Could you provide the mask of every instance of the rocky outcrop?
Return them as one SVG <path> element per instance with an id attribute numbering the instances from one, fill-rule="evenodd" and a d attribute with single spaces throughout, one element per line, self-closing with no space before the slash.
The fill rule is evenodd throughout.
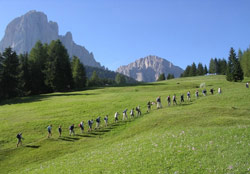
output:
<path id="1" fill-rule="evenodd" d="M 24 15 L 15 19 L 9 23 L 5 30 L 5 34 L 3 38 L 0 42 L 0 52 L 3 52 L 5 48 L 10 47 L 17 52 L 17 54 L 28 52 L 32 49 L 36 42 L 39 40 L 43 43 L 49 43 L 53 40 L 60 39 L 61 41 L 68 51 L 69 56 L 71 57 L 74 55 L 80 58 L 83 64 L 90 66 L 97 67 L 101 67 L 100 63 L 96 62 L 94 58 L 93 53 L 89 53 L 89 51 L 82 46 L 78 45 L 73 41 L 72 34 L 68 31 L 65 36 L 58 35 L 58 25 L 56 22 L 48 21 L 47 17 L 44 13 L 35 11 L 30 11 Z"/>
<path id="2" fill-rule="evenodd" d="M 175 77 L 179 77 L 183 71 L 184 70 L 179 67 L 174 65 L 170 62 L 162 58 L 155 56 L 151 56 L 151 55 L 144 58 L 141 58 L 132 63 L 128 65 L 119 67 L 116 71 L 122 74 L 126 75 L 135 79 L 138 81 L 151 82 L 155 81 L 158 79 L 159 75 L 163 73 L 164 73 L 166 77 L 168 74 L 174 74 Z"/>

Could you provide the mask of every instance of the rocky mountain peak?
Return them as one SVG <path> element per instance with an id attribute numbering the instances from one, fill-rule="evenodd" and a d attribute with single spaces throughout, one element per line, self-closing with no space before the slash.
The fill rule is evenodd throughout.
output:
<path id="1" fill-rule="evenodd" d="M 45 13 L 32 10 L 20 17 L 16 18 L 7 25 L 3 39 L 0 42 L 0 52 L 3 52 L 6 47 L 12 47 L 18 54 L 28 52 L 32 49 L 36 42 L 39 40 L 43 43 L 49 43 L 53 40 L 60 39 L 68 51 L 71 58 L 74 55 L 80 58 L 81 62 L 89 66 L 97 67 L 101 68 L 100 63 L 96 62 L 92 53 L 91 55 L 88 50 L 82 46 L 76 44 L 73 39 L 71 32 L 67 32 L 65 36 L 59 35 L 59 28 L 57 22 L 49 21 Z"/>
<path id="2" fill-rule="evenodd" d="M 166 77 L 169 74 L 174 74 L 175 77 L 179 77 L 180 75 L 183 71 L 184 70 L 179 67 L 174 65 L 170 62 L 165 59 L 152 55 L 150 55 L 143 58 L 141 58 L 132 63 L 128 65 L 119 67 L 116 71 L 120 73 L 126 75 L 135 79 L 138 81 L 152 82 L 157 80 L 160 74 L 164 73 Z"/>

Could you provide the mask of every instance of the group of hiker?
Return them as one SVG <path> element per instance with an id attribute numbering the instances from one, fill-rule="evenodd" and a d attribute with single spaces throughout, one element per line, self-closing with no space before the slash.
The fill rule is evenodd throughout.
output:
<path id="1" fill-rule="evenodd" d="M 135 112 L 133 107 L 130 111 L 130 118 L 134 118 L 135 114 L 134 111 L 135 113 L 136 110 L 136 115 L 137 117 L 141 115 L 142 114 L 141 111 L 140 106 L 136 106 L 135 110 Z M 88 132 L 91 132 L 93 129 L 94 120 L 92 119 L 87 121 L 88 127 Z M 162 108 L 161 99 L 160 95 L 156 98 L 156 108 L 158 109 Z M 25 139 L 22 137 L 22 133 L 18 133 L 16 137 L 18 138 L 17 147 L 22 144 L 22 139 Z M 73 123 L 69 128 L 69 135 L 75 135 L 75 130 L 74 132 L 75 126 Z M 100 128 L 101 118 L 99 115 L 96 119 L 96 125 L 95 129 L 99 129 Z M 52 124 L 47 127 L 48 135 L 48 137 L 49 139 L 52 135 Z M 122 120 L 127 120 L 128 118 L 127 112 L 128 110 L 127 108 L 122 112 L 123 118 Z M 84 121 L 81 121 L 78 126 L 80 129 L 82 134 L 84 131 Z M 150 101 L 147 103 L 147 112 L 150 112 L 151 108 L 151 105 L 154 105 L 155 103 Z M 177 101 L 176 94 L 174 94 L 172 98 L 173 105 L 177 105 Z M 114 122 L 117 123 L 119 119 L 119 117 L 118 119 L 119 113 L 117 112 L 115 112 L 114 118 Z M 105 127 L 109 126 L 108 125 L 108 115 L 105 115 L 104 119 Z M 59 137 L 63 136 L 62 135 L 62 128 L 61 124 L 58 128 Z M 167 103 L 169 107 L 171 104 L 171 98 L 169 94 L 167 97 Z M 189 90 L 187 93 L 187 100 L 190 101 L 191 101 L 191 94 Z M 180 99 L 180 103 L 183 103 L 184 101 L 184 94 L 181 94 Z M 207 93 L 206 89 L 204 89 L 203 88 L 202 93 L 205 97 L 207 94 Z M 195 92 L 195 97 L 198 98 L 199 96 L 199 92 L 197 89 Z M 211 95 L 215 94 L 214 93 L 214 89 L 212 87 L 210 90 Z M 222 92 L 221 88 L 218 88 L 218 94 L 221 94 Z M 246 84 L 246 88 L 249 88 L 249 84 L 247 82 Z"/>

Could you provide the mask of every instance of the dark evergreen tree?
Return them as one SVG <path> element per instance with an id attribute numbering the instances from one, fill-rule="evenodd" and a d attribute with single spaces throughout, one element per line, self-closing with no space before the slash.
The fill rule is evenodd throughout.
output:
<path id="1" fill-rule="evenodd" d="M 210 59 L 209 68 L 209 73 L 212 74 L 216 73 L 216 67 L 215 62 L 213 58 Z"/>
<path id="2" fill-rule="evenodd" d="M 162 81 L 166 79 L 165 76 L 165 74 L 163 73 L 161 74 L 160 74 L 157 80 L 158 81 Z"/>
<path id="3" fill-rule="evenodd" d="M 125 79 L 124 75 L 123 75 L 119 73 L 117 73 L 115 80 L 116 84 L 119 85 L 124 85 L 126 83 L 126 79 Z"/>
<path id="4" fill-rule="evenodd" d="M 227 69 L 226 78 L 229 81 L 242 81 L 243 79 L 243 72 L 240 65 L 239 61 L 236 56 L 235 50 L 232 47 L 230 50 L 230 54 L 229 56 Z"/>
<path id="5" fill-rule="evenodd" d="M 204 74 L 207 74 L 208 72 L 207 66 L 205 64 L 204 70 Z"/>
<path id="6" fill-rule="evenodd" d="M 174 79 L 174 77 L 175 79 L 174 74 L 168 74 L 167 76 L 167 80 Z"/>
<path id="7" fill-rule="evenodd" d="M 72 59 L 71 65 L 72 71 L 72 75 L 74 83 L 75 90 L 76 89 L 81 89 L 85 87 L 86 85 L 86 81 L 87 79 L 85 71 L 84 65 L 81 63 L 79 58 L 74 56 Z"/>
<path id="8" fill-rule="evenodd" d="M 191 71 L 189 76 L 196 76 L 197 72 L 197 68 L 195 63 L 193 61 L 193 64 L 191 66 Z"/>
<path id="9" fill-rule="evenodd" d="M 29 55 L 30 73 L 31 88 L 30 89 L 32 94 L 38 94 L 48 92 L 49 90 L 46 84 L 45 83 L 45 67 L 48 60 L 47 47 L 43 46 L 43 45 L 39 40 L 31 50 Z"/>
<path id="10" fill-rule="evenodd" d="M 100 80 L 96 72 L 97 71 L 94 71 L 89 81 L 89 86 L 100 86 L 101 84 Z"/>
<path id="11" fill-rule="evenodd" d="M 199 63 L 197 69 L 197 75 L 199 75 L 200 76 L 205 74 L 204 71 L 204 69 L 202 63 Z"/>
<path id="12" fill-rule="evenodd" d="M 20 78 L 19 75 L 20 71 L 19 70 L 19 63 L 18 58 L 15 52 L 10 48 L 6 48 L 1 57 L 2 61 L 2 71 L 1 76 L 2 74 L 1 83 L 1 89 L 0 94 L 1 98 L 6 99 L 18 96 L 19 92 L 19 91 L 18 87 Z"/>
<path id="13" fill-rule="evenodd" d="M 54 91 L 67 91 L 73 88 L 73 82 L 71 66 L 68 54 L 66 49 L 62 44 L 60 40 L 56 40 L 51 42 L 48 47 L 48 60 L 46 64 L 46 68 L 45 73 L 46 74 L 45 83 Z"/>
<path id="14" fill-rule="evenodd" d="M 192 66 L 188 65 L 183 73 L 183 77 L 187 77 L 191 76 L 191 67 Z"/>
<path id="15" fill-rule="evenodd" d="M 220 74 L 225 75 L 226 73 L 227 67 L 227 63 L 225 59 L 219 59 L 218 62 L 218 74 Z"/>
<path id="16" fill-rule="evenodd" d="M 250 49 L 248 49 L 245 51 L 244 52 L 241 59 L 240 63 L 242 67 L 244 74 L 244 76 L 249 77 L 250 77 Z"/>
<path id="17" fill-rule="evenodd" d="M 30 66 L 28 58 L 28 54 L 21 54 L 19 55 L 20 69 L 19 67 L 20 71 L 20 88 L 22 92 L 22 96 L 29 95 L 31 91 L 32 84 L 31 83 L 31 75 Z"/>

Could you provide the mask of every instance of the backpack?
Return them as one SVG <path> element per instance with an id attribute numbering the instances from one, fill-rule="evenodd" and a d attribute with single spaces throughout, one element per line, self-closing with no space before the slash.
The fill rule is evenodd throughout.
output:
<path id="1" fill-rule="evenodd" d="M 81 124 L 79 124 L 78 127 L 81 127 Z"/>
<path id="2" fill-rule="evenodd" d="M 18 133 L 16 137 L 19 139 L 21 138 L 21 135 L 19 134 Z"/>
<path id="3" fill-rule="evenodd" d="M 96 122 L 99 122 L 99 119 L 97 117 Z"/>

